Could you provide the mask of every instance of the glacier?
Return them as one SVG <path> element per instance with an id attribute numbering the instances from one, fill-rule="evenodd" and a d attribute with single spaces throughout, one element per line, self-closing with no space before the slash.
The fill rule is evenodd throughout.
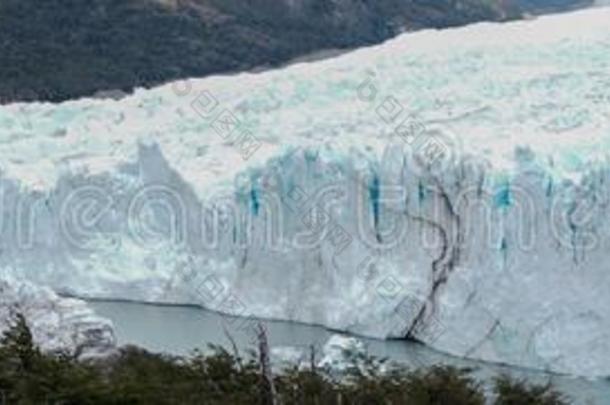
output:
<path id="1" fill-rule="evenodd" d="M 610 293 L 608 211 L 610 189 L 610 9 L 601 8 L 502 24 L 484 23 L 461 28 L 407 33 L 383 44 L 314 63 L 298 63 L 279 70 L 179 81 L 149 90 L 141 89 L 121 100 L 84 99 L 60 103 L 19 103 L 0 106 L 1 274 L 75 296 L 198 305 L 227 314 L 304 322 L 378 338 L 408 337 L 453 355 L 589 377 L 610 376 Z"/>
<path id="2" fill-rule="evenodd" d="M 38 286 L 30 282 L 17 280 L 11 277 L 1 277 L 0 282 L 0 334 L 13 324 L 15 314 L 20 313 L 25 317 L 32 334 L 33 339 L 40 349 L 47 352 L 62 352 L 81 359 L 88 359 L 102 357 L 115 353 L 116 343 L 112 321 L 97 315 L 84 301 L 72 298 L 60 297 L 47 287 Z"/>

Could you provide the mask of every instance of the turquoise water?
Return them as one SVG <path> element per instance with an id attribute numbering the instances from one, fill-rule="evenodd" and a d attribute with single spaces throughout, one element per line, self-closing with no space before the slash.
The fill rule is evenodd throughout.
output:
<path id="1" fill-rule="evenodd" d="M 208 343 L 220 345 L 232 351 L 229 335 L 241 352 L 254 348 L 250 326 L 258 320 L 230 317 L 190 306 L 168 306 L 126 302 L 108 301 L 91 301 L 90 305 L 98 313 L 113 320 L 119 345 L 134 344 L 156 352 L 163 352 L 179 355 L 186 355 L 196 348 L 205 349 Z M 440 353 L 418 344 L 395 340 L 389 341 L 361 338 L 370 354 L 414 367 L 444 364 L 472 368 L 476 377 L 484 381 L 490 381 L 493 376 L 504 373 L 533 382 L 544 384 L 550 380 L 563 392 L 569 395 L 575 404 L 610 404 L 610 380 L 590 380 L 554 375 L 518 368 L 465 360 Z M 283 347 L 296 347 L 308 351 L 310 346 L 321 348 L 328 338 L 335 333 L 321 327 L 281 321 L 263 321 L 267 329 L 269 342 L 272 348 Z"/>

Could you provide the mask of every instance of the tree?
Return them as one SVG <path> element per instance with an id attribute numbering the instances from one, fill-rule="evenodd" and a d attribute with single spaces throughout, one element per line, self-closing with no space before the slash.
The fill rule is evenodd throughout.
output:
<path id="1" fill-rule="evenodd" d="M 40 353 L 38 349 L 34 344 L 31 331 L 24 316 L 20 313 L 15 313 L 13 323 L 4 333 L 0 341 L 1 349 L 8 357 L 12 357 L 12 361 L 17 368 L 17 372 L 31 372 L 36 358 Z"/>

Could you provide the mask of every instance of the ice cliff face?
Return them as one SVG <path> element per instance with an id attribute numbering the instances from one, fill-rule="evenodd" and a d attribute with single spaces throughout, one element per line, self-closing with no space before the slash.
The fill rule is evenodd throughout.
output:
<path id="1" fill-rule="evenodd" d="M 608 236 L 610 112 L 610 10 L 599 9 L 502 25 L 484 24 L 458 29 L 407 34 L 378 47 L 360 50 L 331 60 L 269 72 L 177 82 L 118 101 L 83 100 L 58 104 L 14 104 L 0 108 L 0 139 L 3 241 L 0 271 L 82 296 L 199 304 L 225 313 L 303 321 L 377 337 L 408 336 L 455 355 L 590 376 L 608 375 L 610 347 Z"/>
<path id="2" fill-rule="evenodd" d="M 59 297 L 49 288 L 37 286 L 27 281 L 18 281 L 12 278 L 0 278 L 0 332 L 4 331 L 10 324 L 15 313 L 20 313 L 24 315 L 32 332 L 33 339 L 43 351 L 62 351 L 83 358 L 110 354 L 115 347 L 115 341 L 112 323 L 108 320 L 98 316 L 81 300 Z"/>

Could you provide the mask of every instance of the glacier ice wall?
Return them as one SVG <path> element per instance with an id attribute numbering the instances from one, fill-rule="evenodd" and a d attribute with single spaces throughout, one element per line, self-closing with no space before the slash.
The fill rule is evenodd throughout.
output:
<path id="1" fill-rule="evenodd" d="M 113 352 L 115 348 L 115 339 L 113 325 L 110 320 L 97 316 L 87 305 L 84 301 L 76 299 L 59 297 L 50 288 L 37 286 L 31 282 L 15 280 L 11 277 L 1 277 L 0 282 L 0 333 L 12 324 L 14 314 L 19 313 L 25 316 L 35 342 L 42 350 L 68 353 L 81 358 L 88 358 L 107 355 Z"/>
<path id="2" fill-rule="evenodd" d="M 464 28 L 407 34 L 376 47 L 359 50 L 334 59 L 267 72 L 176 82 L 120 100 L 81 100 L 57 104 L 14 104 L 0 107 L 0 175 L 2 210 L 1 272 L 80 296 L 197 304 L 229 314 L 301 321 L 376 337 L 409 337 L 455 355 L 589 376 L 609 375 L 610 331 L 608 257 L 608 224 L 610 117 L 610 10 L 599 9 L 506 24 L 479 24 Z"/>

